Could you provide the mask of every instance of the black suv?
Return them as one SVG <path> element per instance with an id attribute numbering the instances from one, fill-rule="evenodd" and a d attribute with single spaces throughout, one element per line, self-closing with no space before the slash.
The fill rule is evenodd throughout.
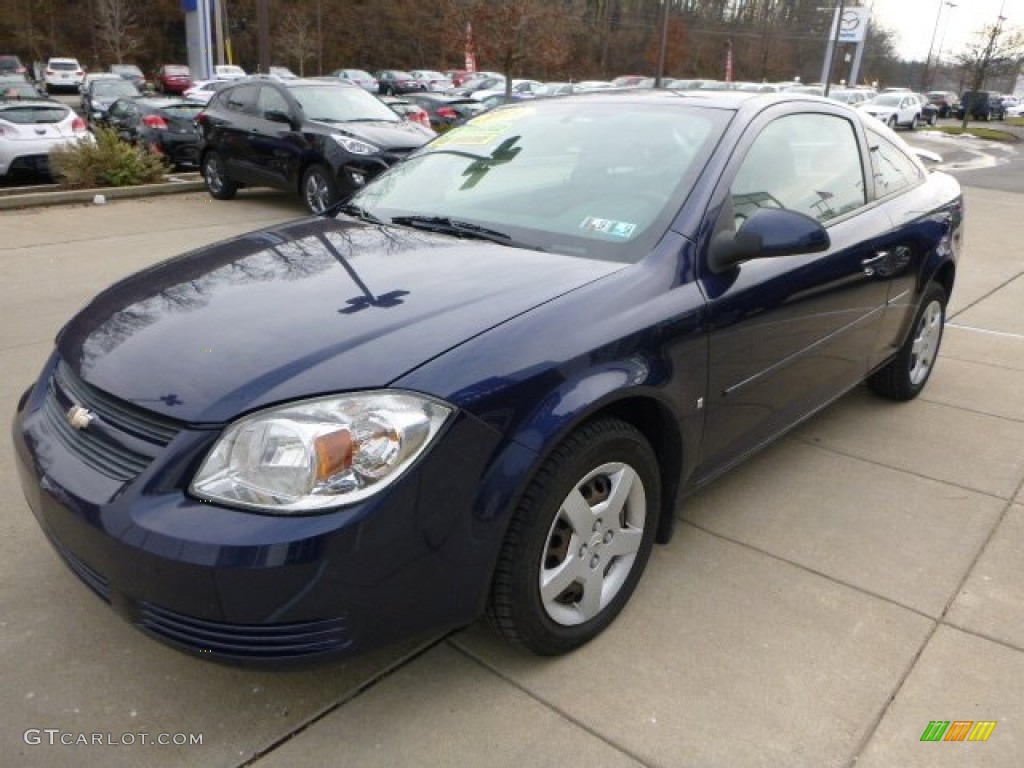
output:
<path id="1" fill-rule="evenodd" d="M 965 112 L 969 114 L 971 119 L 987 121 L 1004 119 L 1004 111 L 1000 94 L 996 92 L 982 91 L 965 91 L 962 96 L 960 105 L 956 108 L 956 118 L 963 119 Z"/>
<path id="2" fill-rule="evenodd" d="M 201 170 L 210 194 L 216 199 L 231 199 L 243 185 L 272 186 L 298 192 L 311 212 L 322 212 L 431 139 L 434 131 L 404 120 L 362 88 L 335 80 L 281 79 L 265 76 L 245 79 L 217 93 L 197 119 L 202 132 Z"/>

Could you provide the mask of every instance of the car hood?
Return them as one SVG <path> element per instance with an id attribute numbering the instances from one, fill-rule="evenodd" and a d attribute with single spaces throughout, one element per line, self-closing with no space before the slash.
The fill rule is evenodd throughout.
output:
<path id="1" fill-rule="evenodd" d="M 407 121 L 391 122 L 383 121 L 349 122 L 335 127 L 341 132 L 350 136 L 368 141 L 384 149 L 417 148 L 435 136 L 434 132 Z"/>
<path id="2" fill-rule="evenodd" d="M 221 423 L 259 406 L 320 394 L 386 386 L 414 368 L 498 324 L 569 291 L 622 268 L 622 264 L 571 257 L 405 229 L 313 217 L 246 235 L 166 261 L 107 288 L 66 325 L 57 339 L 59 354 L 86 382 L 121 399 L 188 423 Z"/>

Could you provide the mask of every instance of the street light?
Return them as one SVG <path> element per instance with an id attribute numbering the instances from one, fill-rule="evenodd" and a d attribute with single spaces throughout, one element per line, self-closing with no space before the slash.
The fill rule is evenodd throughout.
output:
<path id="1" fill-rule="evenodd" d="M 945 36 L 948 30 L 949 18 L 953 8 L 958 7 L 958 4 L 953 2 L 950 0 L 944 0 L 944 5 L 949 7 L 950 11 L 947 15 L 946 22 L 944 26 L 938 49 L 935 58 L 935 65 L 934 70 L 937 71 L 941 63 L 941 56 L 944 45 Z"/>
<path id="2" fill-rule="evenodd" d="M 949 2 L 949 0 L 940 0 L 935 23 L 922 75 L 921 90 L 925 92 L 928 90 L 929 80 L 929 66 L 931 59 L 935 41 L 944 6 L 956 7 L 955 3 Z"/>

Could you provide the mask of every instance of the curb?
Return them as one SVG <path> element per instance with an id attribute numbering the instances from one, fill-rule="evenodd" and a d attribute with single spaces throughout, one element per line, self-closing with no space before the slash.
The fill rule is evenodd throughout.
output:
<path id="1" fill-rule="evenodd" d="M 0 197 L 0 210 L 6 210 L 73 203 L 93 203 L 95 195 L 101 195 L 108 200 L 156 196 L 206 190 L 203 180 L 184 180 L 172 179 L 165 182 L 127 187 L 116 187 L 36 192 L 20 194 L 7 194 Z"/>

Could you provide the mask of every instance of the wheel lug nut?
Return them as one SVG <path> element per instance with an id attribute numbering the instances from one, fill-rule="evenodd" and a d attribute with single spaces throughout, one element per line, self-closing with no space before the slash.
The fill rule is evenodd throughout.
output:
<path id="1" fill-rule="evenodd" d="M 591 559 L 590 566 L 592 569 L 597 567 L 600 563 L 600 558 L 598 555 L 594 555 Z"/>

